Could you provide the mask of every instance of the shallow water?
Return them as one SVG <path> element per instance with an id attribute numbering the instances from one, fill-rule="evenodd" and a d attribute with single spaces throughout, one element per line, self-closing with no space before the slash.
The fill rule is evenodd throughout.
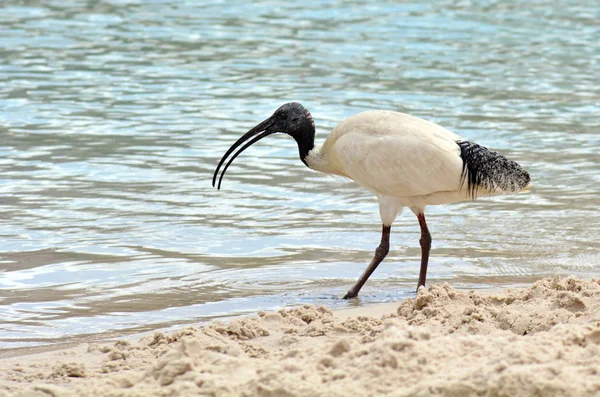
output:
<path id="1" fill-rule="evenodd" d="M 363 289 L 359 303 L 339 299 L 364 269 L 381 237 L 377 201 L 353 183 L 313 173 L 299 162 L 294 141 L 284 136 L 271 137 L 241 155 L 229 169 L 220 192 L 211 187 L 212 172 L 224 151 L 241 135 L 286 101 L 297 100 L 309 108 L 316 121 L 318 142 L 342 119 L 366 109 L 394 109 L 435 121 L 463 136 L 504 153 L 530 170 L 533 186 L 530 193 L 428 208 L 428 222 L 434 239 L 428 281 L 449 282 L 459 288 L 489 288 L 518 285 L 549 275 L 567 273 L 587 277 L 599 275 L 600 109 L 600 38 L 599 10 L 582 1 L 561 2 L 543 1 L 480 5 L 450 1 L 432 6 L 384 1 L 378 3 L 305 1 L 295 6 L 278 2 L 114 1 L 87 2 L 59 1 L 31 2 L 3 1 L 0 16 L 0 350 L 121 335 L 303 303 L 325 304 L 336 307 L 396 300 L 413 295 L 419 268 L 418 222 L 408 210 L 392 227 L 392 252 Z"/>

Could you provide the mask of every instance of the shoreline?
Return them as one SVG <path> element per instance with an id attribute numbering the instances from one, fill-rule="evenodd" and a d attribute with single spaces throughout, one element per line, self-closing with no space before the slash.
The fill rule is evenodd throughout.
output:
<path id="1" fill-rule="evenodd" d="M 600 306 L 600 281 L 557 276 L 540 280 L 527 287 L 485 291 L 456 290 L 446 283 L 421 289 L 416 297 L 399 302 L 370 305 L 333 311 L 321 306 L 308 305 L 211 322 L 167 333 L 156 331 L 140 338 L 139 334 L 100 343 L 81 343 L 75 346 L 0 359 L 0 396 L 118 396 L 238 395 L 257 396 L 340 396 L 352 393 L 359 395 L 472 395 L 553 396 L 568 395 L 591 396 L 600 393 Z"/>
<path id="2" fill-rule="evenodd" d="M 111 343 L 118 340 L 125 340 L 134 343 L 143 338 L 156 332 L 172 333 L 190 327 L 200 327 L 216 321 L 220 321 L 227 322 L 233 319 L 256 315 L 259 310 L 253 313 L 225 315 L 221 317 L 210 318 L 196 322 L 194 322 L 136 332 L 129 332 L 125 331 L 119 335 L 113 336 L 102 336 L 102 334 L 91 334 L 87 337 L 80 335 L 74 340 L 64 342 L 50 343 L 45 343 L 38 345 L 9 348 L 0 349 L 0 361 L 30 355 L 48 353 L 58 350 L 67 350 L 83 344 L 100 344 Z M 372 316 L 378 313 L 382 315 L 388 310 L 393 311 L 391 308 L 399 305 L 401 301 L 389 301 L 391 302 L 374 303 L 370 302 L 366 303 L 361 303 L 357 306 L 340 308 L 330 308 L 336 316 L 344 314 L 359 316 L 367 314 Z M 466 288 L 458 287 L 457 290 L 462 291 L 475 291 L 482 295 L 489 295 L 507 289 L 515 289 L 524 288 L 531 283 L 522 281 L 518 283 L 505 283 L 509 286 L 498 285 L 474 288 Z M 279 309 L 288 309 L 299 306 L 286 306 Z M 109 331 L 105 333 L 111 333 L 118 334 L 118 331 Z"/>
<path id="3" fill-rule="evenodd" d="M 36 346 L 29 346 L 0 350 L 0 364 L 5 360 L 16 359 L 20 357 L 50 353 L 57 351 L 64 351 L 76 348 L 82 345 L 97 344 L 108 344 L 120 340 L 125 340 L 131 343 L 136 343 L 142 339 L 152 335 L 157 332 L 169 333 L 174 333 L 192 327 L 201 327 L 209 324 L 213 322 L 228 322 L 235 319 L 256 316 L 256 314 L 245 314 L 243 315 L 237 315 L 227 316 L 220 318 L 207 320 L 199 323 L 183 325 L 174 328 L 150 330 L 150 331 L 139 332 L 113 337 L 99 337 L 95 335 L 91 336 L 88 341 L 77 341 L 47 344 Z M 387 302 L 383 303 L 370 303 L 363 306 L 347 308 L 331 309 L 333 314 L 340 319 L 352 316 L 360 316 L 368 314 L 372 316 L 379 314 L 382 315 L 395 310 L 399 303 L 397 302 Z M 282 310 L 294 308 L 292 307 L 287 307 Z"/>

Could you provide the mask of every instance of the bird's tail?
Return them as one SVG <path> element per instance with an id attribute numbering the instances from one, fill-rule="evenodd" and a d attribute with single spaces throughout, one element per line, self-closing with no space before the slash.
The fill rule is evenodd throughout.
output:
<path id="1" fill-rule="evenodd" d="M 463 162 L 463 167 L 461 177 L 461 189 L 465 188 L 468 195 L 473 199 L 479 196 L 498 194 L 505 194 L 518 193 L 530 185 L 530 177 L 527 171 L 517 163 L 497 153 L 477 144 L 466 141 L 457 141 L 460 148 L 460 155 Z"/>

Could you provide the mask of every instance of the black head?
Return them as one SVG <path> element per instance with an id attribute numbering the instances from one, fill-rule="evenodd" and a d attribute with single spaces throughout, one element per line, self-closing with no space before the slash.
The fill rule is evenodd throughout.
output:
<path id="1" fill-rule="evenodd" d="M 221 159 L 215 171 L 213 178 L 213 187 L 216 182 L 216 178 L 221 167 L 228 156 L 244 143 L 246 144 L 231 157 L 223 169 L 217 187 L 219 190 L 224 174 L 229 166 L 237 156 L 250 146 L 267 136 L 276 133 L 284 133 L 293 137 L 296 141 L 298 145 L 300 159 L 306 164 L 306 157 L 309 151 L 314 147 L 315 125 L 310 112 L 297 102 L 291 102 L 283 105 L 276 110 L 273 115 L 253 128 L 245 134 L 232 145 Z"/>

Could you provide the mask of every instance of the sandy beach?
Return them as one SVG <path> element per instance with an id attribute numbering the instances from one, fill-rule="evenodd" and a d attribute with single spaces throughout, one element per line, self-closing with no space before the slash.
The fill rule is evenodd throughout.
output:
<path id="1" fill-rule="evenodd" d="M 415 298 L 396 303 L 334 312 L 327 308 L 308 305 L 189 328 L 168 334 L 157 332 L 138 341 L 120 340 L 102 344 L 83 344 L 73 348 L 0 360 L 0 396 L 371 396 L 597 396 L 600 392 L 600 279 L 582 280 L 570 276 L 541 279 L 527 288 L 488 293 L 457 290 L 446 284 L 421 289 Z"/>

